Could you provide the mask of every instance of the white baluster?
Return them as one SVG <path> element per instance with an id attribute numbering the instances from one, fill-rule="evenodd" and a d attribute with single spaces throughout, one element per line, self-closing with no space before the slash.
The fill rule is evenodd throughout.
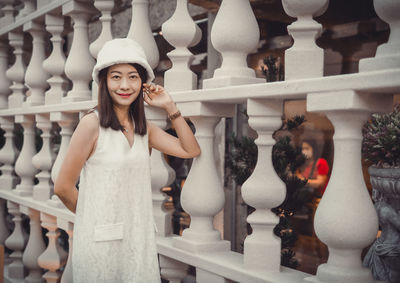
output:
<path id="1" fill-rule="evenodd" d="M 69 237 L 68 241 L 69 245 L 69 249 L 67 262 L 61 278 L 60 283 L 72 283 L 73 281 L 72 266 L 72 261 L 73 241 L 73 223 L 70 222 L 59 218 L 57 221 L 58 227 L 63 230 L 66 231 Z"/>
<path id="2" fill-rule="evenodd" d="M 61 275 L 59 270 L 65 263 L 65 259 L 62 258 L 61 248 L 58 243 L 58 238 L 60 233 L 57 229 L 57 222 L 56 217 L 45 213 L 41 212 L 40 216 L 42 223 L 41 225 L 49 231 L 45 234 L 48 238 L 48 245 L 45 251 L 39 256 L 38 261 L 39 266 L 47 270 L 43 277 L 45 278 L 47 283 L 55 283 L 59 282 Z"/>
<path id="3" fill-rule="evenodd" d="M 48 85 L 46 81 L 49 77 L 49 74 L 43 69 L 42 65 L 45 58 L 45 37 L 46 33 L 44 30 L 44 24 L 32 21 L 24 24 L 24 31 L 28 31 L 31 35 L 33 39 L 32 44 L 32 53 L 30 61 L 26 70 L 25 77 L 25 82 L 29 89 L 30 94 L 24 103 L 24 106 L 29 107 L 35 105 L 40 105 L 44 104 L 44 92 Z"/>
<path id="4" fill-rule="evenodd" d="M 111 24 L 112 19 L 111 12 L 114 6 L 114 0 L 96 0 L 94 4 L 97 9 L 101 11 L 102 16 L 99 18 L 102 24 L 102 28 L 101 32 L 99 36 L 90 46 L 90 52 L 94 58 L 97 58 L 98 53 L 103 46 L 105 42 L 106 42 L 112 39 Z M 98 88 L 97 84 L 93 80 L 92 85 L 92 100 L 96 100 L 98 96 Z"/>
<path id="5" fill-rule="evenodd" d="M 28 196 L 32 195 L 33 191 L 33 181 L 34 177 L 39 171 L 33 166 L 32 161 L 33 156 L 36 154 L 35 141 L 35 135 L 34 120 L 33 116 L 27 115 L 15 115 L 15 122 L 20 123 L 23 127 L 24 131 L 23 136 L 23 144 L 22 148 L 15 165 L 15 171 L 17 175 L 21 178 L 21 182 L 16 187 L 13 193 L 23 196 Z"/>
<path id="6" fill-rule="evenodd" d="M 272 137 L 273 132 L 280 127 L 283 108 L 283 102 L 280 100 L 265 100 L 261 101 L 257 100 L 249 99 L 247 106 L 250 127 L 257 131 L 258 137 L 255 141 L 258 148 L 258 156 L 256 166 L 252 174 L 242 186 L 242 196 L 246 203 L 256 209 L 247 219 L 253 230 L 252 234 L 247 236 L 244 243 L 244 264 L 250 268 L 259 268 L 270 271 L 279 271 L 280 267 L 281 243 L 280 239 L 274 235 L 273 230 L 276 225 L 279 221 L 278 217 L 270 210 L 281 204 L 285 198 L 286 188 L 283 182 L 277 175 L 273 167 L 272 160 L 272 148 L 276 141 Z"/>
<path id="7" fill-rule="evenodd" d="M 166 72 L 164 77 L 165 87 L 169 90 L 178 91 L 195 89 L 197 86 L 197 76 L 188 68 L 194 59 L 194 55 L 187 48 L 197 44 L 201 38 L 201 31 L 189 14 L 187 4 L 188 6 L 187 0 L 177 0 L 175 12 L 172 17 L 165 22 L 162 26 L 162 32 L 164 37 L 175 49 L 167 54 L 171 60 L 173 65 L 171 69 Z"/>
<path id="8" fill-rule="evenodd" d="M 2 40 L 0 40 L 0 81 L 2 82 L 0 85 L 0 109 L 2 109 L 7 108 L 8 104 L 8 96 L 11 92 L 10 87 L 11 83 L 9 79 L 6 76 L 6 72 L 8 65 L 9 60 L 8 59 L 9 55 L 8 54 L 9 46 Z"/>
<path id="9" fill-rule="evenodd" d="M 386 69 L 399 68 L 400 66 L 400 15 L 400 2 L 396 0 L 382 0 L 378 1 L 374 0 L 374 5 L 375 11 L 380 18 L 384 21 L 388 23 L 390 27 L 390 31 L 389 40 L 385 43 L 379 46 L 378 46 L 375 57 L 371 58 L 367 58 L 360 60 L 359 64 L 359 68 L 360 72 L 364 72 L 369 71 Z"/>
<path id="10" fill-rule="evenodd" d="M 298 18 L 299 19 L 287 27 L 289 34 L 293 37 L 294 41 L 293 46 L 285 51 L 285 80 L 297 79 L 313 77 L 323 77 L 324 55 L 324 51 L 316 45 L 315 40 L 322 30 L 322 25 L 313 20 L 313 17 L 321 15 L 325 12 L 329 4 L 329 0 L 310 0 L 306 1 L 292 0 L 281 0 L 285 11 L 289 16 Z"/>
<path id="11" fill-rule="evenodd" d="M 67 15 L 71 17 L 74 23 L 73 25 L 74 29 L 71 49 L 65 65 L 65 73 L 69 79 L 71 79 L 73 86 L 72 88 L 63 99 L 63 101 L 68 102 L 87 100 L 91 99 L 91 92 L 88 87 L 91 80 L 91 73 L 95 62 L 89 51 L 88 26 L 88 21 L 93 13 L 93 9 L 91 5 L 75 1 L 64 4 L 62 9 L 63 15 Z"/>
<path id="12" fill-rule="evenodd" d="M 193 252 L 229 250 L 230 242 L 221 240 L 221 233 L 213 228 L 213 217 L 224 207 L 224 196 L 223 187 L 216 168 L 214 152 L 215 127 L 220 120 L 220 116 L 231 116 L 234 112 L 234 108 L 229 105 L 219 105 L 200 103 L 190 103 L 187 108 L 184 104 L 180 104 L 179 107 L 183 113 L 191 113 L 191 120 L 194 124 L 196 129 L 196 137 L 201 148 L 202 154 L 194 160 L 181 194 L 181 203 L 184 210 L 190 214 L 191 220 L 190 227 L 184 230 L 182 237 L 176 238 L 173 244 L 178 247 Z"/>
<path id="13" fill-rule="evenodd" d="M 40 223 L 40 212 L 36 210 L 26 207 L 20 205 L 20 211 L 25 214 L 29 216 L 30 220 L 30 230 L 29 239 L 27 245 L 23 254 L 23 263 L 25 267 L 29 270 L 29 275 L 25 279 L 25 283 L 44 283 L 45 281 L 42 277 L 43 271 L 38 264 L 37 260 L 41 253 L 42 254 L 45 249 L 45 244 L 42 237 L 42 229 Z"/>
<path id="14" fill-rule="evenodd" d="M 0 22 L 1 26 L 4 26 L 10 24 L 14 22 L 14 8 L 13 6 L 14 0 L 2 0 L 3 5 L 4 5 L 2 9 L 0 10 L 2 11 L 4 15 L 0 18 Z"/>
<path id="15" fill-rule="evenodd" d="M 207 271 L 200 268 L 196 268 L 196 282 L 199 283 L 207 283 L 211 282 L 216 283 L 227 283 L 231 281 L 229 281 L 223 277 Z"/>
<path id="16" fill-rule="evenodd" d="M 151 177 L 152 189 L 153 209 L 153 213 L 155 224 L 157 227 L 157 235 L 162 236 L 166 236 L 172 234 L 172 229 L 171 214 L 164 209 L 163 204 L 166 199 L 165 195 L 161 191 L 162 188 L 171 184 L 175 178 L 175 172 L 167 163 L 163 155 L 160 151 L 153 149 L 151 156 Z M 167 126 L 166 116 L 165 111 L 151 108 L 146 108 L 146 118 L 164 130 Z"/>
<path id="17" fill-rule="evenodd" d="M 16 158 L 17 154 L 17 150 L 14 144 L 13 138 L 14 124 L 13 118 L 4 117 L 0 117 L 0 126 L 5 132 L 4 136 L 5 138 L 5 143 L 3 147 L 0 152 L 0 162 L 2 165 L 0 169 L 2 173 L 0 177 L 0 189 L 7 190 L 14 189 L 17 183 L 17 179 L 13 173 L 14 169 L 14 165 Z"/>
<path id="18" fill-rule="evenodd" d="M 334 162 L 331 176 L 326 190 L 318 206 L 315 217 L 314 224 L 315 231 L 320 240 L 328 246 L 329 250 L 328 262 L 319 266 L 316 278 L 307 278 L 306 282 L 346 282 L 361 283 L 374 282 L 370 270 L 362 266 L 361 259 L 362 249 L 370 244 L 376 238 L 378 227 L 378 221 L 376 212 L 364 182 L 361 165 L 361 144 L 362 138 L 361 129 L 368 117 L 370 111 L 386 111 L 391 108 L 393 98 L 389 96 L 380 96 L 373 97 L 350 90 L 332 92 L 307 94 L 307 111 L 320 111 L 327 115 L 335 129 L 334 139 Z M 355 227 L 355 223 L 360 224 Z"/>
<path id="19" fill-rule="evenodd" d="M 38 200 L 44 201 L 49 199 L 53 193 L 53 185 L 51 179 L 51 169 L 55 158 L 50 141 L 51 137 L 50 131 L 52 127 L 52 124 L 49 118 L 49 114 L 36 114 L 36 126 L 43 131 L 41 135 L 43 142 L 41 150 L 32 158 L 32 163 L 40 172 L 35 176 L 39 181 L 39 183 L 33 187 L 33 199 Z"/>
<path id="20" fill-rule="evenodd" d="M 61 133 L 60 131 L 61 138 L 61 142 L 58 154 L 52 168 L 51 175 L 51 179 L 55 182 L 62 163 L 67 152 L 70 140 L 74 130 L 78 122 L 78 116 L 77 114 L 57 112 L 52 112 L 50 115 L 50 120 L 53 122 L 57 122 L 61 128 Z"/>
<path id="21" fill-rule="evenodd" d="M 159 52 L 150 26 L 149 15 L 149 0 L 132 0 L 132 12 L 131 23 L 129 31 L 127 37 L 133 39 L 139 43 L 143 48 L 148 62 L 153 69 L 158 65 L 159 61 Z"/>
<path id="22" fill-rule="evenodd" d="M 188 265 L 168 257 L 164 256 L 160 254 L 159 256 L 161 277 L 169 281 L 169 283 L 180 283 L 186 275 L 188 270 Z"/>
<path id="23" fill-rule="evenodd" d="M 46 91 L 45 96 L 45 104 L 54 104 L 61 103 L 62 99 L 65 95 L 66 91 L 66 80 L 64 77 L 64 70 L 66 58 L 63 49 L 63 43 L 64 41 L 61 35 L 64 30 L 64 17 L 59 15 L 46 14 L 45 19 L 46 24 L 46 28 L 52 35 L 51 40 L 53 48 L 52 52 L 48 58 L 44 61 L 42 66 L 45 71 L 52 76 L 47 80 L 50 86 L 49 90 Z"/>
<path id="24" fill-rule="evenodd" d="M 208 88 L 250 83 L 265 82 L 265 79 L 259 79 L 255 77 L 255 71 L 247 66 L 247 55 L 256 50 L 259 40 L 259 30 L 257 22 L 249 2 L 249 0 L 223 0 L 220 7 L 212 28 L 211 37 L 212 42 L 216 50 L 220 52 L 223 58 L 221 67 L 215 70 L 214 77 L 203 81 L 203 87 Z"/>
<path id="25" fill-rule="evenodd" d="M 23 4 L 24 4 L 23 9 L 19 11 L 18 15 L 16 16 L 16 20 L 18 20 L 22 19 L 30 14 L 35 11 L 36 7 L 36 1 L 34 0 L 22 0 Z"/>
<path id="26" fill-rule="evenodd" d="M 24 279 L 24 266 L 22 260 L 23 252 L 25 245 L 25 240 L 22 228 L 22 223 L 21 213 L 19 209 L 19 204 L 9 201 L 7 202 L 8 212 L 14 216 L 12 221 L 16 224 L 12 233 L 5 242 L 6 247 L 14 251 L 9 256 L 12 261 L 8 267 L 8 277 L 11 279 Z"/>
<path id="27" fill-rule="evenodd" d="M 5 207 L 7 205 L 7 201 L 3 199 L 0 198 L 0 245 L 3 245 L 4 247 L 6 239 L 9 237 L 10 233 L 7 226 L 6 222 L 6 218 Z M 8 255 L 5 251 L 4 258 L 4 262 L 7 262 L 8 258 Z"/>
<path id="28" fill-rule="evenodd" d="M 24 91 L 25 87 L 24 86 L 24 77 L 26 66 L 22 58 L 23 52 L 22 48 L 24 40 L 23 32 L 10 32 L 8 35 L 10 44 L 14 49 L 15 61 L 14 65 L 9 69 L 7 70 L 6 75 L 13 83 L 11 87 L 12 93 L 8 98 L 8 108 L 14 108 L 21 107 L 23 102 L 25 98 Z"/>

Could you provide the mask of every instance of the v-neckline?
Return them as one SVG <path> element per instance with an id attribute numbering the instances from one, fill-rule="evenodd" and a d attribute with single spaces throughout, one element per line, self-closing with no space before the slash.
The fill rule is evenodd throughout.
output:
<path id="1" fill-rule="evenodd" d="M 120 130 L 119 132 L 121 133 L 122 137 L 125 141 L 129 148 L 132 149 L 135 143 L 136 138 L 135 137 L 135 131 L 133 134 L 133 141 L 132 145 L 130 144 L 128 139 L 122 131 Z"/>

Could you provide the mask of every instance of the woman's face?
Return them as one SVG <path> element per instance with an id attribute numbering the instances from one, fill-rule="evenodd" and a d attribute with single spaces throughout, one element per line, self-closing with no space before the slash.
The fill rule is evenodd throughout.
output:
<path id="1" fill-rule="evenodd" d="M 115 64 L 108 68 L 107 75 L 107 87 L 110 95 L 114 103 L 114 106 L 124 106 L 128 107 L 135 101 L 139 94 L 142 86 L 142 81 L 135 67 L 130 64 Z"/>
<path id="2" fill-rule="evenodd" d="M 313 149 L 311 145 L 306 142 L 303 142 L 302 145 L 302 151 L 303 155 L 305 155 L 307 159 L 312 159 L 313 155 Z"/>

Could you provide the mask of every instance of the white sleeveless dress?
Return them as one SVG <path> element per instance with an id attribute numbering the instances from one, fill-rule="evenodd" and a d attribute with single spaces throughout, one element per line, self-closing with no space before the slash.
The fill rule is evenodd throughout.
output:
<path id="1" fill-rule="evenodd" d="M 155 238 L 154 222 L 152 212 L 152 202 L 149 151 L 148 146 L 148 136 L 134 135 L 134 143 L 131 148 L 123 132 L 99 127 L 99 134 L 95 152 L 86 162 L 80 176 L 79 194 L 74 227 L 72 263 L 74 283 L 126 283 L 130 282 L 145 283 L 160 283 L 160 277 Z"/>

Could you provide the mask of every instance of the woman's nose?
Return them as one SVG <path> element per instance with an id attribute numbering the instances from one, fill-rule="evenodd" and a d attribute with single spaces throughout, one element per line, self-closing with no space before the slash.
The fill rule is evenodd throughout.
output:
<path id="1" fill-rule="evenodd" d="M 120 82 L 120 88 L 123 89 L 127 89 L 129 86 L 127 78 L 122 78 Z"/>

